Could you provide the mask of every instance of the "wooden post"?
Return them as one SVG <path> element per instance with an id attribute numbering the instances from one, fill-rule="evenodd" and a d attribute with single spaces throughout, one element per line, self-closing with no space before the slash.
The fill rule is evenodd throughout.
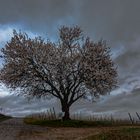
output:
<path id="1" fill-rule="evenodd" d="M 140 122 L 140 116 L 136 111 L 136 114 Z"/>
<path id="2" fill-rule="evenodd" d="M 132 118 L 130 113 L 128 113 L 131 123 L 134 124 L 134 122 L 133 118 Z"/>
<path id="3" fill-rule="evenodd" d="M 48 109 L 47 110 L 48 118 L 50 121 L 50 114 Z"/>
<path id="4" fill-rule="evenodd" d="M 54 107 L 53 107 L 54 119 L 57 119 Z"/>

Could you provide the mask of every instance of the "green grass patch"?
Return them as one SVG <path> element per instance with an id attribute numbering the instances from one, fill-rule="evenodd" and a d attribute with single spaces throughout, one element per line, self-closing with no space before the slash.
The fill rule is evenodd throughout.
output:
<path id="1" fill-rule="evenodd" d="M 105 133 L 104 131 L 102 134 L 100 134 L 92 136 L 89 137 L 84 140 L 140 140 L 140 128 L 122 128 L 124 129 L 116 130 L 112 130 L 108 132 Z"/>
<path id="2" fill-rule="evenodd" d="M 44 120 L 46 119 L 42 120 L 33 118 L 24 118 L 24 122 L 27 124 L 38 125 L 44 126 L 55 127 L 90 127 L 105 126 L 111 126 L 114 124 L 110 121 L 94 121 L 78 120 L 70 120 L 66 121 L 56 120 Z"/>

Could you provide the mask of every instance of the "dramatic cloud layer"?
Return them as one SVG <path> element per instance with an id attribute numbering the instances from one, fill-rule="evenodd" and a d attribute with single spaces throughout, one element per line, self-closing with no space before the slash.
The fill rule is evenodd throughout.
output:
<path id="1" fill-rule="evenodd" d="M 82 101 L 79 106 L 77 103 L 72 110 L 75 111 L 80 109 L 80 106 L 84 108 L 89 108 L 89 112 L 106 112 L 111 111 L 122 115 L 123 117 L 123 112 L 127 113 L 128 111 L 132 112 L 137 111 L 140 104 L 139 100 L 140 98 L 139 92 L 140 84 L 140 62 L 139 64 L 140 56 L 140 15 L 139 17 L 140 9 L 139 7 L 140 1 L 138 0 L 75 0 L 25 0 L 21 1 L 17 0 L 1 0 L 0 9 L 0 46 L 3 46 L 6 41 L 11 37 L 12 30 L 13 28 L 20 29 L 29 33 L 32 37 L 36 34 L 42 35 L 44 37 L 48 36 L 51 39 L 55 39 L 57 36 L 57 30 L 60 25 L 73 25 L 77 24 L 83 29 L 85 33 L 95 40 L 101 39 L 102 38 L 107 40 L 109 45 L 112 47 L 112 57 L 116 63 L 118 67 L 119 77 L 119 87 L 108 96 L 104 99 L 97 103 L 89 104 L 87 106 Z M 14 114 L 18 114 L 23 111 L 23 114 L 27 114 L 31 111 L 35 111 L 37 106 L 40 101 L 28 103 L 22 98 L 16 97 L 12 95 L 3 97 L 5 90 L 1 89 L 0 94 L 0 106 L 13 110 Z M 42 101 L 38 108 L 44 108 L 46 101 Z M 46 104 L 50 107 L 53 104 Z"/>
<path id="2" fill-rule="evenodd" d="M 58 27 L 58 25 L 65 24 L 77 24 L 81 26 L 87 32 L 95 38 L 99 38 L 103 37 L 108 39 L 112 41 L 130 41 L 135 38 L 139 36 L 140 32 L 139 24 L 140 22 L 139 14 L 140 10 L 139 8 L 140 2 L 139 0 L 122 0 L 124 1 L 118 0 L 105 0 L 107 1 L 99 0 L 58 0 L 60 1 L 52 0 L 26 0 L 22 1 L 16 0 L 2 0 L 0 6 L 0 23 L 5 25 L 6 24 L 18 24 L 23 25 L 31 30 L 36 31 L 47 33 L 52 32 L 53 34 Z"/>

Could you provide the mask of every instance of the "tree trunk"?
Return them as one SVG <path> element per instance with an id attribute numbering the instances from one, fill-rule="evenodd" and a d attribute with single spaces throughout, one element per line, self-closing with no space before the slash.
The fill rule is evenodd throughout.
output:
<path id="1" fill-rule="evenodd" d="M 62 119 L 64 120 L 62 121 L 69 120 L 70 120 L 70 115 L 69 110 L 70 106 L 69 106 L 65 103 L 66 104 L 62 104 L 62 112 L 64 112 L 64 115 Z"/>

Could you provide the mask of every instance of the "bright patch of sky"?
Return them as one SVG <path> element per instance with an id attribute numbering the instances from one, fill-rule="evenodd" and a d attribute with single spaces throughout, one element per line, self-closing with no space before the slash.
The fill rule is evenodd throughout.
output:
<path id="1" fill-rule="evenodd" d="M 116 58 L 124 53 L 126 52 L 124 51 L 126 51 L 124 46 L 120 43 L 118 43 L 114 46 L 116 47 L 111 48 L 112 57 L 111 55 L 112 59 L 116 59 Z"/>
<path id="2" fill-rule="evenodd" d="M 12 35 L 13 30 L 14 29 L 8 26 L 7 27 L 0 25 L 0 46 L 2 47 L 6 42 L 7 41 L 9 40 Z"/>
<path id="3" fill-rule="evenodd" d="M 0 97 L 8 96 L 10 92 L 3 84 L 0 84 Z"/>
<path id="4" fill-rule="evenodd" d="M 22 32 L 23 28 L 17 25 L 0 25 L 0 47 L 3 47 L 8 40 L 11 40 L 9 39 L 11 38 L 13 34 L 13 30 L 14 28 L 17 32 L 21 30 Z M 37 36 L 37 34 L 27 30 L 24 30 L 24 32 L 25 32 L 30 36 L 28 37 L 35 38 L 33 37 Z"/>

